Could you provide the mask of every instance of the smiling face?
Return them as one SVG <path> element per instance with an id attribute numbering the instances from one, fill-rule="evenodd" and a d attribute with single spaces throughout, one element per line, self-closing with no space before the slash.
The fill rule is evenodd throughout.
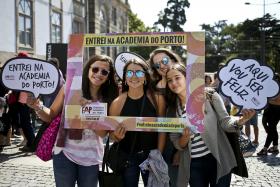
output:
<path id="1" fill-rule="evenodd" d="M 143 68 L 139 65 L 135 64 L 131 63 L 133 64 L 128 65 L 126 71 L 126 82 L 128 86 L 132 88 L 136 88 L 143 87 L 144 83 L 146 78 L 145 79 L 145 74 Z"/>
<path id="2" fill-rule="evenodd" d="M 178 95 L 184 95 L 186 92 L 186 78 L 180 71 L 173 69 L 172 69 L 168 71 L 167 76 L 167 82 L 168 86 L 172 92 L 173 92 Z"/>
<path id="3" fill-rule="evenodd" d="M 104 83 L 105 83 L 108 77 L 109 72 L 110 68 L 108 63 L 104 61 L 96 61 L 92 64 L 91 65 L 89 69 L 88 76 L 88 77 L 92 86 L 99 87 Z"/>
<path id="4" fill-rule="evenodd" d="M 171 58 L 163 52 L 161 53 L 156 53 L 158 54 L 154 55 L 153 60 L 153 66 L 156 67 L 158 73 L 162 76 L 166 76 L 166 73 L 172 64 L 174 63 L 173 60 L 169 59 Z"/>

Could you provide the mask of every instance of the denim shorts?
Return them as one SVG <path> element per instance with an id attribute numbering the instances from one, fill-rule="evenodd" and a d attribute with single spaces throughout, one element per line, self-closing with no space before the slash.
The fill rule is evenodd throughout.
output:
<path id="1" fill-rule="evenodd" d="M 256 125 L 257 127 L 258 123 L 258 114 L 256 113 L 251 119 L 246 122 L 246 126 L 249 125 Z"/>

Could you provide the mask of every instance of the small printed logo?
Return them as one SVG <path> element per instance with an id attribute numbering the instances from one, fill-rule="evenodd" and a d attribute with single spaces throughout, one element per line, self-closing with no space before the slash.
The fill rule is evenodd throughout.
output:
<path id="1" fill-rule="evenodd" d="M 261 105 L 260 104 L 260 102 L 254 97 L 250 100 L 257 106 Z"/>
<path id="2" fill-rule="evenodd" d="M 6 75 L 5 78 L 5 80 L 14 80 L 14 78 L 15 80 L 14 75 Z"/>

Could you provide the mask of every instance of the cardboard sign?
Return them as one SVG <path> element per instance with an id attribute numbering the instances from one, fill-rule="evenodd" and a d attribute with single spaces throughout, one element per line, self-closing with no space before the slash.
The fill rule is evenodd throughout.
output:
<path id="1" fill-rule="evenodd" d="M 53 93 L 56 89 L 58 85 L 59 81 L 59 72 L 57 68 L 52 64 L 42 60 L 33 58 L 21 57 L 16 57 L 18 58 L 13 58 L 7 61 L 4 66 L 1 75 L 1 81 L 4 86 L 9 89 L 13 90 L 24 91 L 33 93 L 36 98 L 41 94 L 49 94 Z"/>
<path id="2" fill-rule="evenodd" d="M 146 131 L 169 132 L 181 132 L 187 126 L 194 132 L 204 132 L 204 115 L 203 111 L 204 99 L 204 88 L 205 32 L 170 32 L 168 33 L 130 33 L 84 34 L 77 34 L 69 36 L 67 67 L 67 78 L 65 86 L 65 115 L 64 128 L 73 129 L 93 129 L 114 130 L 120 125 L 124 127 L 129 131 Z M 85 48 L 90 47 L 95 47 L 98 55 L 103 49 L 99 47 L 105 47 L 109 50 L 114 48 L 119 45 L 118 50 L 127 49 L 127 46 L 141 46 L 144 48 L 147 46 L 182 46 L 188 49 L 187 53 L 186 72 L 187 87 L 186 94 L 186 108 L 187 118 L 160 118 L 156 116 L 151 117 L 127 116 L 95 116 L 87 120 L 81 114 L 81 106 L 79 101 L 82 96 L 82 82 L 83 68 L 86 61 L 84 55 Z M 123 77 L 123 68 L 127 61 L 132 58 L 140 58 L 138 54 L 133 54 L 128 51 L 124 51 L 117 56 L 115 63 L 116 71 L 119 77 Z"/>
<path id="3" fill-rule="evenodd" d="M 250 59 L 245 60 L 239 59 L 232 59 L 220 70 L 218 75 L 221 82 L 220 85 L 220 89 L 225 96 L 230 97 L 232 103 L 243 108 L 250 108 L 254 109 L 259 110 L 263 109 L 267 104 L 268 98 L 276 96 L 279 92 L 279 87 L 278 83 L 274 79 L 274 73 L 271 68 L 265 66 L 261 66 L 256 60 Z"/>
<path id="4" fill-rule="evenodd" d="M 93 120 L 97 120 L 98 118 L 96 117 L 103 117 L 107 116 L 107 103 L 103 103 L 95 102 L 81 107 L 81 109 L 80 113 L 82 121 Z"/>

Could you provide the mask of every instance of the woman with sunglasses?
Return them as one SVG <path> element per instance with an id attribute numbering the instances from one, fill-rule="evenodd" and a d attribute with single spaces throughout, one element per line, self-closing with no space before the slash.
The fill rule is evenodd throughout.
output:
<path id="1" fill-rule="evenodd" d="M 248 109 L 243 109 L 243 116 L 237 120 L 232 119 L 228 114 L 225 108 L 222 100 L 218 93 L 214 92 L 211 93 L 211 88 L 206 88 L 204 93 L 206 98 L 204 114 L 205 131 L 202 133 L 191 134 L 188 128 L 185 128 L 182 133 L 171 133 L 170 137 L 175 146 L 180 152 L 180 160 L 178 178 L 178 186 L 187 187 L 189 182 L 191 187 L 211 186 L 212 187 L 229 187 L 231 179 L 231 171 L 237 164 L 233 151 L 224 131 L 231 132 L 238 132 L 242 125 L 254 115 L 255 111 Z M 168 102 L 167 117 L 187 117 L 186 108 L 186 67 L 182 64 L 179 63 L 172 66 L 167 72 L 167 100 Z M 216 118 L 218 114 L 219 119 Z"/>
<path id="2" fill-rule="evenodd" d="M 74 187 L 77 181 L 78 186 L 85 187 L 96 187 L 98 182 L 98 176 L 99 166 L 102 162 L 104 149 L 102 138 L 106 135 L 106 131 L 100 131 L 88 129 L 64 129 L 64 123 L 60 127 L 53 155 L 53 162 L 55 181 L 57 187 Z M 110 57 L 103 55 L 95 55 L 87 62 L 83 70 L 82 81 L 82 85 L 83 103 L 96 102 L 105 102 L 109 104 L 117 97 L 118 91 L 117 85 L 114 78 L 114 69 L 112 64 L 112 60 Z M 63 111 L 64 99 L 64 90 L 63 86 L 50 108 L 45 107 L 40 105 L 39 102 L 29 99 L 28 103 L 31 108 L 35 109 L 39 117 L 46 122 L 51 122 L 53 118 Z"/>
<path id="3" fill-rule="evenodd" d="M 167 48 L 158 48 L 151 52 L 149 61 L 150 65 L 152 68 L 152 76 L 153 80 L 152 83 L 152 87 L 157 93 L 162 95 L 166 98 L 166 84 L 167 86 L 166 77 L 166 73 L 170 67 L 171 65 L 176 63 L 181 62 L 181 58 L 175 53 L 171 50 Z M 170 180 L 170 187 L 175 187 L 176 185 L 178 171 L 179 153 L 173 145 L 169 138 L 169 136 L 167 136 L 166 143 L 166 145 L 163 152 L 163 156 L 165 160 L 168 165 L 168 169 Z"/>
<path id="4" fill-rule="evenodd" d="M 132 59 L 124 67 L 123 73 L 122 94 L 112 102 L 109 112 L 111 116 L 126 116 L 149 117 L 163 116 L 165 107 L 164 98 L 161 96 L 154 95 L 154 94 L 150 87 L 150 81 L 149 66 L 143 61 Z M 156 132 L 131 132 L 133 131 L 126 132 L 125 127 L 121 127 L 110 134 L 111 138 L 119 143 L 120 149 L 130 155 L 129 161 L 129 165 L 122 173 L 126 187 L 137 187 L 138 185 L 140 170 L 139 165 L 148 157 L 149 151 L 155 149 L 164 150 L 165 134 Z M 148 176 L 148 171 L 144 173 L 141 170 L 141 173 L 145 186 L 147 186 Z"/>
<path id="5" fill-rule="evenodd" d="M 152 85 L 155 90 L 164 95 L 165 94 L 166 82 L 166 73 L 172 64 L 182 61 L 180 57 L 175 53 L 171 50 L 166 48 L 158 48 L 156 49 L 150 53 L 149 63 L 152 68 L 152 77 L 153 81 Z"/>

